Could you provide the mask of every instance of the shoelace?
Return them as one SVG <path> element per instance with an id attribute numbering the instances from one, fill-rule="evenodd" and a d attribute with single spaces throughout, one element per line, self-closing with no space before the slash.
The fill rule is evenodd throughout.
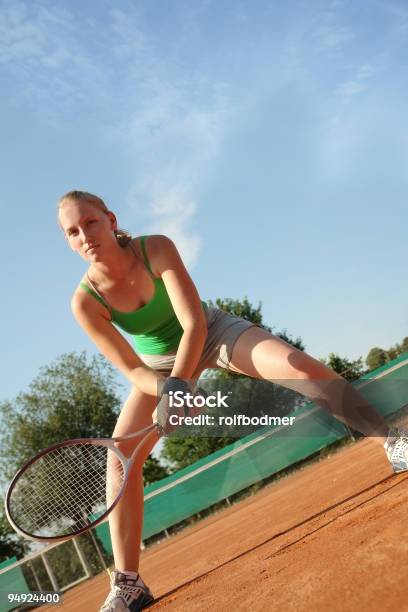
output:
<path id="1" fill-rule="evenodd" d="M 387 452 L 389 449 L 389 459 L 392 463 L 404 461 L 407 463 L 408 462 L 408 458 L 403 451 L 408 447 L 408 436 L 401 435 L 394 443 L 389 445 Z"/>
<path id="2" fill-rule="evenodd" d="M 118 595 L 117 591 L 118 587 L 115 585 L 116 586 L 111 585 L 111 590 L 106 600 L 105 599 L 104 607 L 110 606 L 110 605 L 113 601 Z"/>
<path id="3" fill-rule="evenodd" d="M 111 604 L 116 597 L 123 597 L 127 601 L 127 595 L 135 593 L 139 594 L 142 589 L 141 586 L 135 585 L 133 586 L 125 584 L 113 584 L 114 579 L 112 579 L 111 584 L 111 590 L 106 600 L 104 605 L 107 606 Z"/>

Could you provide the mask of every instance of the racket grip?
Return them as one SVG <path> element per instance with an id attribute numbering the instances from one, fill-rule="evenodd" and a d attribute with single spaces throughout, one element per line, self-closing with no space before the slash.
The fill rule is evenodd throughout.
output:
<path id="1" fill-rule="evenodd" d="M 193 392 L 192 391 L 191 387 L 186 380 L 178 377 L 169 376 L 165 380 L 159 394 L 161 396 L 170 392 L 176 393 L 174 392 L 180 391 L 184 394 Z"/>

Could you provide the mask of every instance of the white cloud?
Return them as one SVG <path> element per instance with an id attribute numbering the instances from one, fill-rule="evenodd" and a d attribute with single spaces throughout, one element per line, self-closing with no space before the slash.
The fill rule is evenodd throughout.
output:
<path id="1" fill-rule="evenodd" d="M 333 9 L 343 8 L 345 6 L 346 2 L 346 0 L 332 0 L 330 4 L 330 8 Z"/>
<path id="2" fill-rule="evenodd" d="M 143 55 L 144 60 L 148 56 L 150 45 L 147 34 L 141 30 L 138 24 L 138 17 L 134 8 L 131 14 L 126 13 L 118 8 L 115 8 L 110 11 L 111 26 L 112 32 L 116 38 L 113 51 L 118 58 L 123 59 L 129 59 L 134 62 L 138 56 Z"/>
<path id="3" fill-rule="evenodd" d="M 349 81 L 341 84 L 337 91 L 338 94 L 346 98 L 350 98 L 355 95 L 365 90 L 366 86 L 361 82 L 354 80 L 356 81 Z"/>
<path id="4" fill-rule="evenodd" d="M 348 67 L 352 72 L 352 78 L 341 83 L 335 90 L 331 106 L 325 137 L 321 143 L 322 162 L 329 177 L 343 176 L 347 169 L 352 167 L 359 148 L 366 138 L 367 127 L 364 118 L 364 97 L 360 101 L 359 96 L 368 90 L 372 78 L 378 73 L 379 67 L 371 64 L 361 64 Z"/>
<path id="5" fill-rule="evenodd" d="M 62 16 L 57 8 L 53 20 L 51 11 L 39 8 L 30 13 L 28 4 L 21 2 L 13 4 L 3 3 L 0 19 L 0 62 L 4 64 L 10 63 L 14 65 L 22 62 L 26 62 L 32 65 L 36 63 L 37 59 L 49 54 L 58 48 L 56 40 L 48 26 L 50 22 L 57 22 L 61 24 Z"/>
<path id="6" fill-rule="evenodd" d="M 327 24 L 317 29 L 316 37 L 322 47 L 330 50 L 339 51 L 350 41 L 355 37 L 354 33 L 349 28 Z"/>
<path id="7" fill-rule="evenodd" d="M 357 67 L 356 76 L 357 80 L 361 81 L 364 80 L 368 79 L 374 75 L 376 70 L 375 69 L 373 65 L 369 64 L 364 64 Z"/>
<path id="8" fill-rule="evenodd" d="M 192 266 L 197 260 L 202 243 L 202 241 L 198 234 L 192 231 L 190 225 L 195 213 L 197 209 L 197 204 L 189 193 L 188 189 L 185 184 L 178 185 L 173 183 L 170 187 L 168 184 L 162 185 L 152 183 L 150 186 L 150 191 L 155 191 L 156 195 L 156 199 L 151 202 L 150 209 L 153 218 L 151 226 L 152 233 L 164 234 L 170 236 L 176 244 L 181 254 L 183 259 L 188 266 Z"/>
<path id="9" fill-rule="evenodd" d="M 384 1 L 382 0 L 372 0 L 376 8 L 381 10 L 383 14 L 382 18 L 391 16 L 393 30 L 395 33 L 404 35 L 408 29 L 408 11 L 406 7 L 406 3 L 393 2 L 389 0 Z"/>
<path id="10" fill-rule="evenodd" d="M 41 108 L 43 101 L 47 102 L 48 113 L 51 117 L 57 105 L 61 111 L 74 107 L 77 102 L 86 100 L 91 90 L 101 84 L 102 71 L 92 59 L 86 47 L 87 36 L 82 36 L 75 15 L 63 7 L 59 7 L 45 1 L 36 3 L 18 1 L 12 4 L 4 1 L 0 4 L 0 65 L 10 85 L 8 89 L 12 92 L 13 86 L 18 88 L 19 100 L 27 102 L 33 108 Z M 80 26 L 85 29 L 90 25 L 84 21 Z"/>
<path id="11" fill-rule="evenodd" d="M 207 178 L 219 152 L 225 128 L 226 112 L 229 106 L 227 84 L 216 82 L 202 72 L 197 76 L 192 75 L 187 79 L 177 64 L 177 60 L 162 56 L 156 49 L 153 41 L 139 29 L 138 16 L 116 10 L 112 13 L 115 35 L 113 51 L 118 57 L 126 58 L 129 78 L 126 92 L 129 102 L 117 134 L 121 138 L 126 137 L 136 154 L 138 162 L 137 178 L 128 195 L 128 204 L 147 227 L 149 232 L 166 234 L 176 242 L 187 265 L 193 266 L 198 257 L 201 244 L 200 236 L 191 228 L 199 203 L 200 186 Z"/>
<path id="12" fill-rule="evenodd" d="M 344 8 L 345 2 L 342 0 L 333 0 L 329 4 L 327 8 L 317 13 L 313 20 L 312 30 L 314 39 L 317 43 L 318 48 L 333 56 L 342 55 L 348 44 L 355 39 L 355 35 L 354 28 L 350 27 L 349 23 L 345 22 L 345 13 Z"/>
<path id="13" fill-rule="evenodd" d="M 189 264 L 193 265 L 198 256 L 200 239 L 190 228 L 198 206 L 200 186 L 211 170 L 221 145 L 228 102 L 227 84 L 216 82 L 202 69 L 199 75 L 185 74 L 179 55 L 182 41 L 169 45 L 167 56 L 160 41 L 143 22 L 139 7 L 133 3 L 114 3 L 97 21 L 71 7 L 62 8 L 48 0 L 39 0 L 35 3 L 21 0 L 11 3 L 0 0 L 0 67 L 18 91 L 18 100 L 28 104 L 38 113 L 44 108 L 44 121 L 55 124 L 65 113 L 89 113 L 92 107 L 92 117 L 102 110 L 104 119 L 104 134 L 116 135 L 117 146 L 127 146 L 138 170 L 134 185 L 129 190 L 129 200 L 132 210 L 138 209 L 150 231 L 168 234 L 178 242 Z M 199 25 L 199 11 L 192 10 L 180 16 L 182 24 Z M 191 31 L 181 28 L 184 36 L 189 37 Z"/>
<path id="14" fill-rule="evenodd" d="M 363 64 L 354 68 L 354 77 L 350 80 L 344 82 L 338 87 L 336 93 L 345 100 L 353 98 L 355 95 L 367 90 L 369 85 L 368 81 L 375 75 L 376 69 L 370 64 Z"/>
<path id="15" fill-rule="evenodd" d="M 142 178 L 129 193 L 129 202 L 133 210 L 138 211 L 147 223 L 151 232 L 168 234 L 177 244 L 187 264 L 192 266 L 197 259 L 201 242 L 199 236 L 191 230 L 190 226 L 198 206 L 198 196 L 200 185 L 207 178 L 219 151 L 223 135 L 226 105 L 225 97 L 217 95 L 217 86 L 207 102 L 207 107 L 192 103 L 189 91 L 162 85 L 135 112 L 129 124 L 131 138 L 138 152 L 141 163 L 139 174 Z"/>

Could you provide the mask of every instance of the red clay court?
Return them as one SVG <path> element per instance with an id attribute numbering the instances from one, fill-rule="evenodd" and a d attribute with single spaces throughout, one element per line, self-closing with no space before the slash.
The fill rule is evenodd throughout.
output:
<path id="1" fill-rule="evenodd" d="M 142 556 L 141 573 L 158 600 L 148 609 L 181 612 L 228 611 L 232 609 L 246 611 L 275 610 L 361 612 L 376 609 L 398 611 L 408 610 L 408 474 L 392 475 L 391 468 L 381 447 L 369 440 L 363 440 L 337 452 L 326 459 L 310 465 L 248 498 L 145 551 Z M 109 591 L 108 576 L 104 573 L 65 593 L 62 609 L 66 612 L 97 611 Z"/>

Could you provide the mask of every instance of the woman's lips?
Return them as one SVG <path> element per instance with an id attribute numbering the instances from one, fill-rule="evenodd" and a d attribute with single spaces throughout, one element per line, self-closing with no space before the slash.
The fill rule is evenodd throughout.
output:
<path id="1" fill-rule="evenodd" d="M 86 251 L 86 253 L 90 253 L 94 251 L 95 249 L 99 247 L 99 245 L 91 245 L 93 246 L 88 247 Z"/>

